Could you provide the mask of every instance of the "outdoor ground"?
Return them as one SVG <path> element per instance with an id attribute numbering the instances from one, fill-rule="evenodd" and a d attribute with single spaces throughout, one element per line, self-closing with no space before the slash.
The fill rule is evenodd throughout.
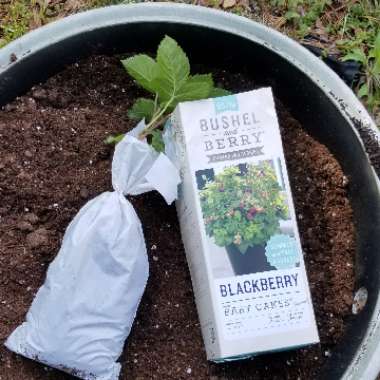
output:
<path id="1" fill-rule="evenodd" d="M 340 67 L 349 73 L 352 68 L 352 63 L 357 62 L 359 70 L 354 66 L 354 71 L 359 72 L 352 86 L 354 90 L 363 101 L 374 117 L 376 124 L 380 127 L 380 0 L 244 0 L 181 0 L 177 2 L 185 2 L 224 10 L 256 20 L 279 30 L 301 42 L 313 45 L 321 50 L 322 55 L 331 55 L 335 57 L 341 62 L 351 62 L 346 66 Z M 122 0 L 0 0 L 0 47 L 30 30 L 67 15 L 92 8 L 122 3 Z M 123 3 L 133 3 L 141 0 L 127 0 Z"/>

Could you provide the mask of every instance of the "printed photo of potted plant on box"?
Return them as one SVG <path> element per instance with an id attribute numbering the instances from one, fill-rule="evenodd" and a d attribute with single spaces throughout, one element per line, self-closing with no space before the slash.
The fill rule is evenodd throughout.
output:
<path id="1" fill-rule="evenodd" d="M 273 161 L 264 161 L 257 165 L 249 164 L 226 167 L 211 180 L 206 178 L 206 182 L 200 192 L 201 204 L 207 235 L 214 239 L 209 243 L 213 246 L 225 247 L 235 275 L 240 275 L 277 269 L 269 263 L 265 254 L 265 248 L 271 237 L 280 232 L 280 221 L 288 218 L 288 209 L 286 195 L 280 185 L 275 172 Z M 198 175 L 203 175 L 201 170 Z"/>

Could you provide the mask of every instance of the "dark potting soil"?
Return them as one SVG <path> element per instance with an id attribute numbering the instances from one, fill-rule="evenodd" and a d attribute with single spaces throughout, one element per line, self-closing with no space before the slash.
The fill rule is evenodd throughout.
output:
<path id="1" fill-rule="evenodd" d="M 213 379 L 312 379 L 331 354 L 344 333 L 350 318 L 354 283 L 354 260 L 355 242 L 352 212 L 347 195 L 348 180 L 329 150 L 305 132 L 297 121 L 277 102 L 278 111 L 311 289 L 322 344 L 293 351 L 265 355 L 249 360 L 227 364 L 213 364 L 206 361 L 192 289 L 174 206 L 167 206 L 157 193 L 130 198 L 142 220 L 151 265 L 149 282 L 132 331 L 121 359 L 123 366 L 121 379 Z M 110 164 L 113 148 L 102 143 L 109 134 L 126 131 L 135 125 L 126 116 L 128 108 L 138 96 L 145 95 L 132 83 L 115 57 L 94 57 L 71 66 L 45 83 L 35 87 L 0 111 L 0 133 L 1 141 L 0 176 L 0 344 L 22 322 L 36 292 L 43 282 L 48 266 L 58 251 L 65 229 L 80 207 L 96 195 L 111 188 Z M 10 353 L 0 345 L 0 380 L 71 380 L 71 376 Z M 217 70 L 214 75 L 221 84 L 234 92 L 254 89 L 254 83 L 241 74 Z"/>

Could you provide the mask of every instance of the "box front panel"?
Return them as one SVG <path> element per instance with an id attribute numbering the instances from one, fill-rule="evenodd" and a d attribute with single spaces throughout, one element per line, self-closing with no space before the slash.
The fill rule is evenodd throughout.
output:
<path id="1" fill-rule="evenodd" d="M 200 232 L 200 244 L 201 254 L 205 259 L 197 265 L 206 265 L 202 272 L 207 274 L 207 285 L 210 289 L 212 312 L 207 312 L 215 315 L 216 333 L 221 349 L 221 358 L 249 353 L 279 349 L 316 342 L 318 338 L 305 269 L 279 129 L 271 89 L 261 89 L 255 91 L 202 101 L 182 103 L 178 108 L 183 132 L 183 142 L 187 151 L 187 171 L 190 176 L 185 186 L 192 188 L 197 227 Z"/>

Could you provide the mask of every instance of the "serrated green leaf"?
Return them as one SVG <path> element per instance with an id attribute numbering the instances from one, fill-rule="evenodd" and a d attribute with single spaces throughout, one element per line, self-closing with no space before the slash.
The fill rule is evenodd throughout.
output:
<path id="1" fill-rule="evenodd" d="M 342 61 L 354 60 L 363 64 L 366 62 L 366 56 L 363 50 L 359 48 L 355 48 L 349 53 L 343 57 L 342 56 Z"/>
<path id="2" fill-rule="evenodd" d="M 177 103 L 185 101 L 189 101 L 203 99 L 207 98 L 213 88 L 213 80 L 211 74 L 204 74 L 198 75 L 190 76 L 186 82 L 184 83 L 175 96 L 175 102 Z"/>
<path id="3" fill-rule="evenodd" d="M 217 87 L 213 87 L 209 95 L 209 97 L 214 98 L 214 97 L 218 97 L 227 96 L 232 94 L 231 92 L 225 89 Z"/>
<path id="4" fill-rule="evenodd" d="M 103 141 L 107 144 L 116 144 L 122 140 L 124 136 L 124 134 L 120 134 L 118 135 L 113 136 L 109 136 Z"/>
<path id="5" fill-rule="evenodd" d="M 358 97 L 361 98 L 367 96 L 368 96 L 368 86 L 365 82 L 365 84 L 363 84 L 360 88 L 358 92 Z"/>
<path id="6" fill-rule="evenodd" d="M 145 121 L 148 122 L 150 121 L 153 115 L 155 108 L 155 104 L 153 100 L 144 98 L 139 98 L 134 104 L 130 110 L 129 109 L 128 115 L 131 119 L 138 120 L 145 118 Z"/>
<path id="7" fill-rule="evenodd" d="M 166 35 L 158 47 L 156 61 L 147 55 L 141 54 L 132 57 L 122 61 L 123 64 L 127 71 L 141 86 L 155 95 L 155 101 L 143 98 L 137 100 L 129 112 L 129 116 L 134 119 L 140 119 L 144 118 L 147 122 L 146 131 L 148 135 L 152 136 L 151 143 L 156 145 L 157 150 L 163 149 L 163 143 L 160 134 L 150 132 L 156 128 L 159 127 L 179 102 L 203 99 L 211 97 L 230 95 L 228 91 L 214 87 L 212 76 L 211 74 L 206 74 L 190 76 L 190 66 L 189 61 L 185 53 L 175 40 Z M 107 143 L 114 143 L 116 138 L 110 137 Z"/>
<path id="8" fill-rule="evenodd" d="M 159 69 L 157 64 L 154 59 L 144 54 L 139 54 L 121 61 L 123 65 L 127 71 L 137 82 L 140 86 L 149 91 L 153 93 L 156 91 L 154 84 L 154 80 L 158 75 Z"/>
<path id="9" fill-rule="evenodd" d="M 152 135 L 151 144 L 154 149 L 158 152 L 164 152 L 165 150 L 165 145 L 162 136 L 162 132 L 163 131 L 155 129 L 157 130 L 153 130 L 151 134 Z"/>
<path id="10" fill-rule="evenodd" d="M 182 49 L 175 40 L 168 36 L 166 36 L 161 42 L 158 48 L 157 55 L 158 75 L 155 81 L 155 88 L 159 96 L 160 103 L 168 101 L 175 96 L 187 80 L 190 72 L 190 66 L 188 58 Z"/>

